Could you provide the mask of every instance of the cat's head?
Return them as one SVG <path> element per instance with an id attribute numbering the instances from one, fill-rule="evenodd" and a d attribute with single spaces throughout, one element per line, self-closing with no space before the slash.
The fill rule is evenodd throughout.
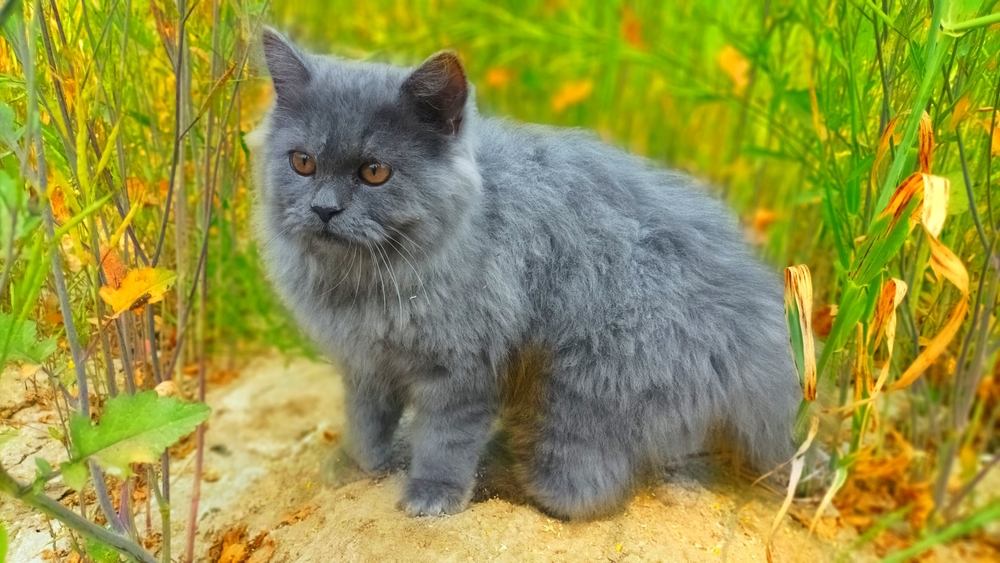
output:
<path id="1" fill-rule="evenodd" d="M 270 113 L 251 140 L 258 181 L 258 211 L 266 236 L 282 238 L 309 252 L 341 254 L 360 246 L 380 246 L 390 252 L 411 243 L 428 252 L 441 246 L 466 225 L 471 205 L 480 195 L 481 180 L 475 166 L 474 105 L 465 74 L 457 55 L 447 51 L 434 55 L 414 70 L 383 64 L 347 61 L 305 53 L 274 31 L 266 30 L 262 36 L 266 63 L 274 82 L 275 100 Z"/>

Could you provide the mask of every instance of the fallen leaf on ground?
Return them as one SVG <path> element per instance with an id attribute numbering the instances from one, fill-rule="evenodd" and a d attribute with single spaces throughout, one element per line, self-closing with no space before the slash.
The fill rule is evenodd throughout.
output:
<path id="1" fill-rule="evenodd" d="M 226 531 L 223 535 L 209 550 L 209 560 L 218 563 L 268 563 L 273 556 L 275 549 L 275 542 L 267 532 L 262 532 L 249 541 L 246 524 Z"/>
<path id="2" fill-rule="evenodd" d="M 278 527 L 289 526 L 304 520 L 310 516 L 316 511 L 317 507 L 316 505 L 308 505 L 289 513 L 284 516 L 278 526 Z"/>
<path id="3" fill-rule="evenodd" d="M 235 380 L 239 375 L 238 370 L 224 369 L 213 370 L 208 373 L 208 382 L 214 385 L 222 385 L 227 384 Z"/>

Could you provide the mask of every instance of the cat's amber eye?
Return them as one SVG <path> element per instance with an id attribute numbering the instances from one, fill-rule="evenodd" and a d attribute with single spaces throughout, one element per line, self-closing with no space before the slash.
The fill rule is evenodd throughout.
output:
<path id="1" fill-rule="evenodd" d="M 358 172 L 360 179 L 367 184 L 373 186 L 383 185 L 388 180 L 391 175 L 391 167 L 377 162 L 370 162 L 361 166 Z"/>
<path id="2" fill-rule="evenodd" d="M 289 155 L 291 165 L 295 172 L 303 176 L 310 176 L 314 174 L 316 169 L 316 163 L 314 158 L 306 153 L 299 151 L 292 151 Z"/>

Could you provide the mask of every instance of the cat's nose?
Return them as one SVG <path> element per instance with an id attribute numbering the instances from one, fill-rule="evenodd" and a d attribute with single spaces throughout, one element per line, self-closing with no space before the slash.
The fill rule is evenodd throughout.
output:
<path id="1" fill-rule="evenodd" d="M 317 214 L 324 223 L 328 223 L 332 217 L 341 212 L 344 208 L 338 207 L 311 206 L 313 212 Z"/>

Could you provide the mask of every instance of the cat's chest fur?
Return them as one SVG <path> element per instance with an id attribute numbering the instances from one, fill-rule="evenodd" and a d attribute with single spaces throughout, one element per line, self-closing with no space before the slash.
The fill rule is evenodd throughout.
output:
<path id="1" fill-rule="evenodd" d="M 444 376 L 473 357 L 492 363 L 499 362 L 526 322 L 514 312 L 524 310 L 522 294 L 494 261 L 475 259 L 467 250 L 456 249 L 451 256 L 435 257 L 452 265 L 455 259 L 469 262 L 469 268 L 435 268 L 436 260 L 415 265 L 412 269 L 401 269 L 398 262 L 391 272 L 382 261 L 377 268 L 373 262 L 334 262 L 292 243 L 284 251 L 272 254 L 273 271 L 284 299 L 308 334 L 328 354 L 363 372 L 376 372 L 403 382 Z M 297 256 L 297 266 L 286 262 L 293 256 Z"/>

